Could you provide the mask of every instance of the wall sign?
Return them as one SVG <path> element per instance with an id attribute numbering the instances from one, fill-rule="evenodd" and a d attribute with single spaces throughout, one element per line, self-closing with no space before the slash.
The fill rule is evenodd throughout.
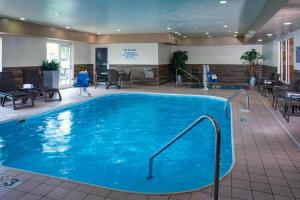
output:
<path id="1" fill-rule="evenodd" d="M 124 48 L 121 54 L 123 59 L 126 60 L 137 60 L 138 54 L 137 49 L 133 48 Z"/>
<path id="2" fill-rule="evenodd" d="M 297 46 L 296 49 L 296 63 L 300 63 L 300 46 Z"/>

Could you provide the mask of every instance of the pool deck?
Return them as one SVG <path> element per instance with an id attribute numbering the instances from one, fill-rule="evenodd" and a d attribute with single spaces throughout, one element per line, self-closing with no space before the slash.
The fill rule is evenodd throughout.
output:
<path id="1" fill-rule="evenodd" d="M 261 94 L 254 90 L 249 90 L 248 93 L 250 97 L 250 112 L 241 111 L 243 107 L 239 98 L 235 99 L 233 103 L 233 124 L 234 142 L 236 161 L 233 169 L 220 183 L 220 195 L 219 199 L 223 200 L 227 199 L 262 200 L 291 200 L 300 199 L 300 148 L 297 144 L 300 139 L 300 118 L 291 118 L 290 123 L 286 123 L 279 112 L 270 107 L 270 98 L 261 97 Z M 66 180 L 22 171 L 2 166 L 0 168 L 0 174 L 13 176 L 25 180 L 22 184 L 12 189 L 7 187 L 0 187 L 0 200 L 7 200 L 83 200 L 175 200 L 202 200 L 210 199 L 212 188 L 210 187 L 197 191 L 186 193 L 170 195 L 148 195 L 129 193 L 106 189 L 76 182 Z M 75 89 L 67 89 L 62 90 L 63 102 L 37 102 L 35 108 L 26 108 L 14 111 L 10 105 L 4 108 L 0 108 L 0 122 L 15 118 L 20 118 L 49 110 L 72 103 L 83 101 L 91 98 L 78 96 Z M 110 93 L 131 92 L 156 92 L 186 94 L 211 95 L 223 97 L 228 97 L 236 91 L 230 90 L 220 90 L 216 89 L 205 91 L 199 89 L 187 88 L 176 88 L 170 84 L 159 87 L 134 87 L 131 89 L 121 89 L 119 90 L 112 88 L 106 91 L 102 85 L 95 89 L 91 86 L 90 90 L 94 97 Z"/>

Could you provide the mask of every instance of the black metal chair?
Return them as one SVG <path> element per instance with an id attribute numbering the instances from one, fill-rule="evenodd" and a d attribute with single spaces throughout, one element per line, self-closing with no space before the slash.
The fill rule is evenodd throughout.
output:
<path id="1" fill-rule="evenodd" d="M 272 94 L 273 96 L 274 94 L 274 87 L 279 85 L 279 79 L 280 75 L 278 74 L 272 73 L 269 79 L 263 79 L 261 84 L 262 88 L 262 95 L 265 96 L 267 95 L 267 92 Z"/>
<path id="2" fill-rule="evenodd" d="M 300 92 L 300 79 L 295 79 L 291 81 L 290 85 L 274 86 L 273 102 L 272 104 L 274 109 L 277 109 L 278 104 L 278 100 L 281 99 L 285 100 L 288 92 Z"/>
<path id="3" fill-rule="evenodd" d="M 113 69 L 109 69 L 108 71 L 108 75 L 106 83 L 106 89 L 109 89 L 109 87 L 113 86 L 113 85 L 117 87 L 119 90 L 120 88 L 120 84 L 119 86 L 120 80 L 120 76 L 117 70 Z"/>
<path id="4" fill-rule="evenodd" d="M 108 72 L 107 65 L 96 65 L 95 70 L 95 88 L 97 87 L 98 83 L 104 82 L 105 83 L 107 82 L 108 74 Z"/>
<path id="5" fill-rule="evenodd" d="M 289 122 L 291 116 L 298 117 L 300 117 L 300 92 L 287 92 L 286 95 L 284 108 L 281 111 L 282 114 L 285 119 Z"/>
<path id="6" fill-rule="evenodd" d="M 131 89 L 131 70 L 127 73 L 125 72 L 119 73 L 120 79 L 120 86 L 123 86 L 124 83 L 128 84 Z"/>

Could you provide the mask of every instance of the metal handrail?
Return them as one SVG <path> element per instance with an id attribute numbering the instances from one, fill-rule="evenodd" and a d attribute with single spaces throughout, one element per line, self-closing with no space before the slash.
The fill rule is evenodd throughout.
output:
<path id="1" fill-rule="evenodd" d="M 160 149 L 149 158 L 149 173 L 147 178 L 150 179 L 154 178 L 153 177 L 153 160 L 165 150 L 173 144 L 183 136 L 195 127 L 201 122 L 205 119 L 208 119 L 213 125 L 215 129 L 216 138 L 215 143 L 215 163 L 214 184 L 214 200 L 218 200 L 219 184 L 219 178 L 220 158 L 220 143 L 221 145 L 220 129 L 218 124 L 214 118 L 215 117 L 213 117 L 209 115 L 202 115 L 182 131 L 174 138 L 168 143 Z"/>
<path id="2" fill-rule="evenodd" d="M 201 80 L 195 76 L 185 70 L 181 68 L 177 68 L 176 71 L 176 88 L 178 84 L 177 79 L 178 72 L 179 70 L 183 72 L 193 78 L 197 80 L 198 80 L 198 81 L 200 85 Z"/>
<path id="3" fill-rule="evenodd" d="M 247 90 L 241 89 L 238 90 L 238 91 L 229 97 L 225 103 L 224 108 L 224 112 L 226 112 L 227 106 L 228 103 L 230 102 L 236 97 L 242 94 L 246 95 L 245 96 L 245 102 L 244 106 L 246 110 L 249 110 L 249 96 L 246 91 Z"/>

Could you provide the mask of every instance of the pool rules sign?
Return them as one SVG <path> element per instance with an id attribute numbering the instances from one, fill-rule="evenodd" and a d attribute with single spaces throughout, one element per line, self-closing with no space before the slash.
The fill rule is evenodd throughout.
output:
<path id="1" fill-rule="evenodd" d="M 138 54 L 137 49 L 133 48 L 124 48 L 122 51 L 121 55 L 124 60 L 129 60 L 133 61 L 137 60 L 138 56 Z"/>

